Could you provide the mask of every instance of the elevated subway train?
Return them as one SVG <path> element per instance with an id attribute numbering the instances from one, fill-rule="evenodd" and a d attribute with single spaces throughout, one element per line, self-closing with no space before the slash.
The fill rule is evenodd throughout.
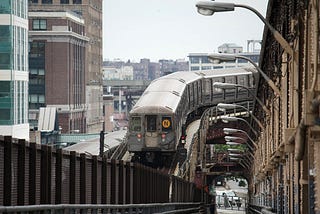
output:
<path id="1" fill-rule="evenodd" d="M 153 163 L 157 161 L 163 162 L 171 158 L 178 148 L 182 148 L 186 138 L 185 128 L 188 118 L 193 117 L 200 114 L 206 107 L 213 106 L 221 102 L 245 101 L 251 96 L 249 92 L 240 88 L 221 90 L 213 87 L 213 82 L 222 82 L 238 84 L 250 88 L 254 88 L 256 83 L 257 74 L 255 69 L 251 67 L 244 67 L 242 68 L 219 69 L 191 72 L 193 71 L 180 72 L 176 72 L 159 78 L 151 82 L 129 114 L 129 130 L 127 135 L 128 151 L 134 153 L 134 160 Z"/>

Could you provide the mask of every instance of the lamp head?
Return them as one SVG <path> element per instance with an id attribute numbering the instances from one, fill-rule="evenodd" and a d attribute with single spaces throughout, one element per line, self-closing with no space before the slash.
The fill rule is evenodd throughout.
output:
<path id="1" fill-rule="evenodd" d="M 233 109 L 237 107 L 237 105 L 233 104 L 222 103 L 218 103 L 217 106 L 218 108 L 225 109 L 225 110 L 228 109 Z"/>
<path id="2" fill-rule="evenodd" d="M 230 152 L 242 153 L 242 150 L 233 148 L 228 148 L 227 151 Z"/>
<path id="3" fill-rule="evenodd" d="M 227 140 L 226 145 L 244 145 L 242 143 L 230 141 L 228 141 Z"/>
<path id="4" fill-rule="evenodd" d="M 222 116 L 220 117 L 223 122 L 227 121 L 228 122 L 233 122 L 238 121 L 239 118 L 236 117 Z"/>
<path id="5" fill-rule="evenodd" d="M 226 62 L 234 62 L 236 61 L 236 57 L 235 55 L 227 54 L 212 54 L 208 56 L 209 61 L 210 61 L 217 64 L 219 63 Z"/>
<path id="6" fill-rule="evenodd" d="M 230 136 L 225 136 L 225 138 L 224 136 L 225 140 L 230 142 L 231 141 L 240 140 L 244 142 L 246 142 L 246 140 L 240 137 Z"/>
<path id="7" fill-rule="evenodd" d="M 244 155 L 237 153 L 239 154 L 233 153 L 228 153 L 228 155 L 234 157 L 239 157 Z"/>
<path id="8" fill-rule="evenodd" d="M 229 160 L 233 161 L 237 161 L 242 159 L 241 158 L 235 157 L 229 157 Z"/>
<path id="9" fill-rule="evenodd" d="M 199 1 L 196 5 L 198 12 L 199 13 L 206 16 L 210 16 L 214 14 L 216 12 L 220 12 L 233 11 L 234 9 L 234 4 L 232 3 L 214 2 L 210 1 Z"/>
<path id="10" fill-rule="evenodd" d="M 240 132 L 241 133 L 245 133 L 243 130 L 230 128 L 223 128 L 224 133 L 227 134 L 239 133 Z"/>

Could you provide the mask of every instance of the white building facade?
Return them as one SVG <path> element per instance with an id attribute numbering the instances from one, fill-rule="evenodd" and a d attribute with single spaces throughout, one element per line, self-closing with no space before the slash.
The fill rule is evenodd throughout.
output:
<path id="1" fill-rule="evenodd" d="M 211 54 L 207 53 L 191 53 L 188 55 L 189 59 L 189 71 L 210 70 L 214 69 L 229 68 L 245 66 L 251 65 L 252 67 L 252 64 L 246 60 L 242 59 L 238 59 L 237 58 L 235 62 L 230 62 L 216 63 L 209 61 L 208 56 Z M 250 59 L 258 65 L 259 61 L 260 49 L 256 50 L 255 48 L 253 52 L 243 52 L 243 48 L 233 43 L 226 43 L 218 47 L 218 52 L 222 54 L 231 54 L 240 55 L 246 57 Z M 248 45 L 253 42 L 249 41 L 248 40 Z"/>
<path id="2" fill-rule="evenodd" d="M 28 1 L 22 0 L 1 0 L 0 3 L 0 135 L 6 136 L 10 136 L 21 139 L 29 140 L 28 107 L 28 16 Z"/>
<path id="3" fill-rule="evenodd" d="M 133 67 L 131 66 L 121 66 L 120 68 L 114 67 L 107 66 L 103 67 L 103 79 L 106 80 L 133 80 Z"/>

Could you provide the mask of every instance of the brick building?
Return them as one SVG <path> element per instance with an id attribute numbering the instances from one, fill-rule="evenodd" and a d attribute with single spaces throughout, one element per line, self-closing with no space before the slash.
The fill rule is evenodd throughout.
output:
<path id="1" fill-rule="evenodd" d="M 48 12 L 29 12 L 29 41 L 30 45 L 29 58 L 30 63 L 29 68 L 30 72 L 29 77 L 30 81 L 29 86 L 29 98 L 30 118 L 36 119 L 40 107 L 49 106 L 57 107 L 59 114 L 59 123 L 63 133 L 67 133 L 73 130 L 78 130 L 81 132 L 86 132 L 86 114 L 85 91 L 85 51 L 89 38 L 84 36 L 85 28 L 83 19 L 74 13 L 68 12 Z M 35 119 L 33 126 L 37 124 Z"/>
<path id="2" fill-rule="evenodd" d="M 102 130 L 103 115 L 102 112 L 102 0 L 29 0 L 29 10 L 30 14 L 58 12 L 65 12 L 68 14 L 76 13 L 78 17 L 74 14 L 67 17 L 60 17 L 55 20 L 55 28 L 50 29 L 50 31 L 62 31 L 75 39 L 71 42 L 69 38 L 71 45 L 78 48 L 75 49 L 78 58 L 73 61 L 69 65 L 76 62 L 75 66 L 77 77 L 73 85 L 67 86 L 67 76 L 62 80 L 66 81 L 61 85 L 59 93 L 61 95 L 62 88 L 69 90 L 68 94 L 70 95 L 67 100 L 52 93 L 46 95 L 46 99 L 47 105 L 54 105 L 58 107 L 59 118 L 64 121 L 64 126 L 69 128 L 61 131 L 64 132 L 80 128 L 82 132 L 95 133 Z M 70 67 L 64 68 L 60 60 L 65 60 L 62 54 L 66 47 L 60 47 L 53 45 L 50 52 L 46 52 L 51 61 L 55 61 L 50 67 L 58 70 L 54 72 L 61 72 L 61 69 L 70 71 Z M 46 84 L 53 84 L 49 87 L 53 89 L 54 81 L 59 81 L 57 75 L 47 76 Z M 72 112 L 72 118 L 68 116 L 61 116 L 66 111 Z M 58 106 L 62 102 L 67 102 L 69 106 L 61 108 Z M 48 30 L 39 29 L 37 33 L 49 34 Z M 81 24 L 75 20 L 71 21 L 69 19 L 80 19 L 84 20 Z M 40 29 L 45 22 L 45 18 L 44 21 L 38 23 Z M 48 51 L 50 47 L 46 45 L 45 50 Z M 50 23 L 52 20 L 48 23 L 47 27 L 51 27 Z M 54 56 L 61 59 L 59 60 L 52 57 Z M 56 38 L 60 34 L 50 38 Z M 49 77 L 54 79 L 49 81 Z M 61 30 L 59 26 L 63 26 Z M 86 41 L 86 45 L 82 44 Z M 77 73 L 81 71 L 85 73 Z M 69 76 L 73 78 L 76 76 Z M 59 21 L 64 23 L 58 23 Z M 65 124 L 69 121 L 69 124 Z"/>

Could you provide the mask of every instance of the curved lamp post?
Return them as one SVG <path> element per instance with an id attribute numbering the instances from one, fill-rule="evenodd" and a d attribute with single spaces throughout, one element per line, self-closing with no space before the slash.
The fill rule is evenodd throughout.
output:
<path id="1" fill-rule="evenodd" d="M 227 3 L 222 2 L 206 1 L 201 1 L 196 4 L 199 13 L 206 16 L 210 16 L 212 15 L 216 12 L 221 12 L 234 11 L 235 7 L 239 7 L 247 9 L 255 13 L 263 22 L 268 28 L 271 32 L 275 39 L 281 46 L 289 55 L 294 56 L 295 52 L 294 51 L 290 45 L 277 30 L 275 30 L 267 20 L 255 9 L 249 6 L 241 4 Z"/>
<path id="2" fill-rule="evenodd" d="M 281 92 L 280 91 L 273 81 L 258 67 L 258 65 L 249 58 L 244 56 L 239 55 L 223 54 L 213 54 L 208 56 L 209 60 L 214 60 L 212 61 L 220 63 L 223 62 L 228 62 L 230 61 L 235 62 L 237 58 L 243 59 L 249 61 L 256 69 L 259 72 L 276 94 L 276 95 L 280 97 Z"/>
<path id="3" fill-rule="evenodd" d="M 240 161 L 243 161 L 249 170 L 251 164 L 254 162 L 249 158 L 249 157 L 244 154 L 237 154 L 229 153 L 228 156 L 229 156 L 229 160 L 232 161 L 239 161 L 240 164 Z"/>
<path id="4" fill-rule="evenodd" d="M 226 136 L 224 137 L 226 141 L 232 141 L 237 142 L 237 140 L 239 140 L 243 142 L 246 142 L 247 140 L 241 137 L 231 136 Z"/>
<path id="5" fill-rule="evenodd" d="M 246 160 L 248 160 L 251 164 L 252 162 L 252 161 L 247 155 L 243 154 L 238 154 L 230 153 L 228 154 L 229 158 L 229 159 L 233 160 L 231 159 L 236 160 L 242 160 L 240 159 L 245 160 L 244 158 L 246 158 Z"/>
<path id="6" fill-rule="evenodd" d="M 238 88 L 243 88 L 247 90 L 250 94 L 250 95 L 254 97 L 257 102 L 261 105 L 263 109 L 266 113 L 268 115 L 270 115 L 270 111 L 268 109 L 258 97 L 256 97 L 248 87 L 242 85 L 230 83 L 214 82 L 213 85 L 213 87 L 221 89 L 232 89 L 236 88 L 240 87 Z"/>
<path id="7" fill-rule="evenodd" d="M 256 148 L 257 146 L 253 139 L 249 136 L 247 132 L 244 131 L 239 129 L 227 128 L 223 128 L 224 133 L 226 134 L 241 133 L 245 134 L 246 136 L 250 141 L 253 145 L 255 145 Z"/>
<path id="8" fill-rule="evenodd" d="M 251 151 L 248 152 L 237 149 L 232 148 L 228 148 L 227 150 L 229 153 L 229 155 L 232 154 L 231 157 L 232 155 L 234 156 L 238 155 L 237 154 L 246 156 L 244 155 L 249 154 L 252 158 L 253 159 L 255 160 L 255 158 Z"/>
<path id="9" fill-rule="evenodd" d="M 222 103 L 218 103 L 217 106 L 218 109 L 232 109 L 241 108 L 247 111 L 250 115 L 257 123 L 262 130 L 263 132 L 264 130 L 264 126 L 262 124 L 247 108 L 241 105 L 233 104 Z"/>
<path id="10" fill-rule="evenodd" d="M 231 141 L 226 141 L 226 145 L 232 145 L 230 146 L 235 145 L 245 145 L 245 144 L 252 150 L 254 150 L 250 145 L 244 142 L 244 143 L 237 142 Z"/>
<path id="11" fill-rule="evenodd" d="M 231 122 L 242 121 L 246 123 L 250 128 L 255 135 L 258 136 L 258 133 L 253 128 L 245 119 L 236 117 L 225 116 L 221 116 L 220 118 L 223 122 L 226 121 Z"/>

